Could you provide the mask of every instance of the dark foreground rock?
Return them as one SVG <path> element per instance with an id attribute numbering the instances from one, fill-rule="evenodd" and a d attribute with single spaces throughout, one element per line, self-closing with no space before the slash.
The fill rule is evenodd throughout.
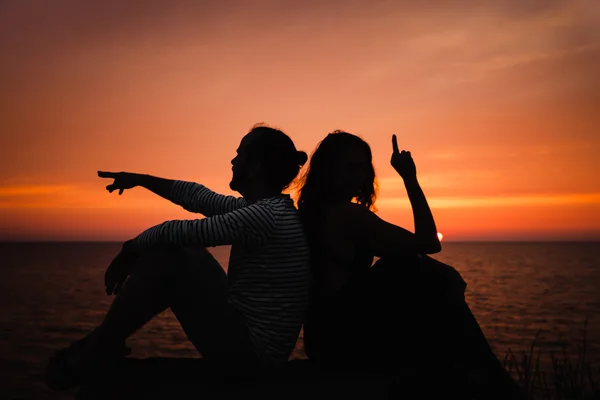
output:
<path id="1" fill-rule="evenodd" d="M 204 399 L 240 399 L 244 398 L 317 400 L 322 398 L 337 399 L 375 399 L 400 398 L 409 399 L 427 398 L 435 392 L 446 396 L 453 392 L 448 385 L 453 386 L 455 382 L 450 379 L 445 383 L 440 382 L 423 384 L 414 371 L 408 370 L 398 371 L 392 375 L 361 372 L 352 372 L 353 367 L 344 372 L 323 372 L 306 360 L 292 360 L 282 371 L 256 376 L 225 376 L 217 374 L 201 359 L 153 358 L 139 359 L 131 358 L 119 367 L 98 375 L 84 384 L 77 395 L 76 400 L 117 399 L 185 399 L 189 398 Z"/>

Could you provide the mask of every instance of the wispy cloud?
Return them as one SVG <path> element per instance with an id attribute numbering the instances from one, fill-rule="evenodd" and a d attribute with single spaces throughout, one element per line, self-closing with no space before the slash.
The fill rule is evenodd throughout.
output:
<path id="1" fill-rule="evenodd" d="M 489 171 L 481 169 L 482 170 L 472 170 L 468 171 L 460 170 L 448 171 L 436 173 L 431 173 L 419 174 L 419 181 L 422 187 L 427 189 L 448 188 L 452 188 L 468 186 L 473 186 L 477 187 L 488 183 L 501 175 L 499 172 Z M 396 177 L 382 177 L 378 179 L 380 193 L 387 193 L 399 190 L 404 190 L 404 183 L 402 178 L 398 176 Z"/>
<path id="2" fill-rule="evenodd" d="M 460 197 L 434 197 L 427 199 L 431 208 L 493 208 L 497 209 L 505 207 L 536 206 L 557 206 L 600 205 L 600 193 L 586 193 L 582 194 L 546 195 L 501 196 L 482 196 Z M 377 201 L 378 206 L 386 206 L 402 208 L 409 208 L 410 204 L 407 198 L 393 197 L 395 198 L 382 198 Z"/>
<path id="3" fill-rule="evenodd" d="M 150 194 L 131 191 L 121 197 L 114 191 L 111 195 L 104 191 L 102 187 L 91 187 L 91 185 L 20 185 L 0 187 L 0 209 L 21 209 L 25 208 L 44 209 L 67 209 L 71 208 L 86 209 L 139 209 L 137 210 L 155 208 L 166 203 L 155 196 Z"/>
<path id="4" fill-rule="evenodd" d="M 72 191 L 75 189 L 71 186 L 65 185 L 22 185 L 16 186 L 0 187 L 0 201 L 4 198 L 9 198 L 29 196 L 39 196 L 63 193 Z"/>
<path id="5" fill-rule="evenodd" d="M 496 159 L 543 157 L 550 156 L 567 155 L 587 150 L 591 147 L 596 147 L 600 146 L 600 141 L 596 139 L 582 140 L 573 139 L 569 140 L 552 141 L 546 140 L 539 143 L 516 147 L 511 144 L 470 145 L 466 144 L 462 145 L 448 146 L 442 149 L 437 149 L 425 152 L 422 156 L 427 159 L 443 161 L 448 160 L 483 159 L 489 160 Z"/>

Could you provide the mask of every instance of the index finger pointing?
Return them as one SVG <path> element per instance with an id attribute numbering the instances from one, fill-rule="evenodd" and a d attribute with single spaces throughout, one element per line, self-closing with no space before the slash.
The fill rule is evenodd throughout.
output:
<path id="1" fill-rule="evenodd" d="M 393 152 L 395 153 L 399 153 L 399 150 L 397 142 L 397 138 L 395 134 L 393 134 L 392 139 Z"/>
<path id="2" fill-rule="evenodd" d="M 98 171 L 98 176 L 104 178 L 114 178 L 116 177 L 116 173 L 103 171 Z"/>

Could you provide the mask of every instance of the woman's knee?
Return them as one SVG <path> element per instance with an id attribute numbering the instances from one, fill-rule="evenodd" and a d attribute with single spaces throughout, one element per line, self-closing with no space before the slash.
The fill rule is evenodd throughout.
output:
<path id="1" fill-rule="evenodd" d="M 185 285 L 190 283 L 199 284 L 197 282 L 208 281 L 213 285 L 221 286 L 226 284 L 226 274 L 223 268 L 207 249 L 203 247 L 182 246 L 170 245 L 159 245 L 147 249 L 140 256 L 138 260 L 136 269 L 146 271 L 142 274 L 147 274 L 164 277 L 166 279 L 175 279 L 178 285 Z"/>
<path id="2" fill-rule="evenodd" d="M 185 247 L 178 249 L 176 261 L 172 267 L 176 275 L 183 279 L 189 279 L 195 282 L 210 282 L 210 285 L 221 286 L 226 286 L 227 276 L 223 268 L 220 264 L 206 248 L 202 247 Z"/>
<path id="3" fill-rule="evenodd" d="M 186 262 L 192 259 L 201 260 L 208 260 L 213 257 L 205 247 L 194 247 L 169 244 L 167 245 L 155 245 L 145 248 L 141 253 L 139 259 L 143 259 L 147 261 L 173 262 L 175 261 Z"/>
<path id="4" fill-rule="evenodd" d="M 198 262 L 208 262 L 212 257 L 206 248 L 200 247 L 197 249 L 191 249 L 183 246 L 175 245 L 155 245 L 142 250 L 137 260 L 137 269 L 161 271 L 168 271 L 171 273 L 181 272 L 187 264 Z"/>

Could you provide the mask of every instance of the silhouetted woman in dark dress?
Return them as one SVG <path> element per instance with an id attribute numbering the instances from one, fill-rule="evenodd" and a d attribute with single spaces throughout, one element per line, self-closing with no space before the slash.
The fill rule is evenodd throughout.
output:
<path id="1" fill-rule="evenodd" d="M 314 285 L 311 305 L 304 327 L 304 342 L 307 355 L 324 369 L 362 371 L 394 374 L 404 368 L 416 369 L 420 375 L 435 377 L 454 371 L 478 384 L 481 398 L 520 398 L 519 389 L 496 358 L 464 299 L 466 283 L 455 269 L 428 256 L 442 251 L 434 219 L 418 181 L 415 165 L 409 151 L 400 152 L 394 134 L 391 164 L 403 180 L 413 209 L 415 229 L 414 233 L 383 220 L 372 211 L 375 200 L 376 183 L 370 146 L 358 136 L 345 132 L 335 131 L 322 140 L 313 154 L 308 169 L 302 179 L 298 205 L 311 245 Z M 375 256 L 380 259 L 373 265 Z"/>

